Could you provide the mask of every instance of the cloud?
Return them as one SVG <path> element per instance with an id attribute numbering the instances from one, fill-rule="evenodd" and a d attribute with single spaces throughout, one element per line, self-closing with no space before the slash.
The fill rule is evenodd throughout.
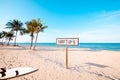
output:
<path id="1" fill-rule="evenodd" d="M 80 37 L 81 42 L 120 42 L 120 35 L 119 37 L 120 33 L 120 29 L 115 29 L 114 26 L 110 28 L 106 27 L 104 29 L 102 28 L 96 29 L 95 31 L 95 29 L 90 31 L 84 32 L 79 35 Z"/>

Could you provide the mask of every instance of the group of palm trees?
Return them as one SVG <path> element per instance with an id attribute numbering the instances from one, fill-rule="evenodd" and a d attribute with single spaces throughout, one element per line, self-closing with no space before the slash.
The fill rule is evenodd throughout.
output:
<path id="1" fill-rule="evenodd" d="M 7 42 L 8 41 L 7 45 L 9 45 L 11 39 L 12 41 L 14 37 L 15 38 L 14 41 L 14 46 L 16 46 L 16 41 L 18 32 L 21 34 L 19 35 L 29 34 L 30 33 L 31 38 L 31 42 L 30 49 L 32 49 L 34 37 L 34 33 L 36 33 L 35 44 L 33 48 L 34 51 L 35 49 L 36 45 L 39 32 L 43 32 L 45 28 L 49 27 L 47 26 L 43 26 L 42 21 L 41 23 L 40 19 L 36 19 L 38 20 L 34 19 L 30 20 L 32 21 L 28 21 L 24 24 L 26 24 L 26 28 L 23 27 L 23 23 L 21 21 L 17 20 L 11 20 L 8 22 L 7 22 L 6 26 L 8 27 L 4 27 L 10 29 L 10 31 L 8 32 L 4 31 L 0 32 L 0 39 L 2 39 L 1 44 L 5 44 L 3 42 L 5 38 Z M 14 34 L 15 32 L 15 36 Z"/>

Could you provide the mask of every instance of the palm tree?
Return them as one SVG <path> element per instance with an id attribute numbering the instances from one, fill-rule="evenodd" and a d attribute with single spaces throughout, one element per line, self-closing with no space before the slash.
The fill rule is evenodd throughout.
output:
<path id="1" fill-rule="evenodd" d="M 0 40 L 2 37 L 2 32 L 0 32 Z"/>
<path id="2" fill-rule="evenodd" d="M 1 33 L 0 31 L 0 39 L 2 39 L 2 44 L 3 46 L 3 42 L 5 37 L 7 33 L 6 31 L 2 31 Z"/>
<path id="3" fill-rule="evenodd" d="M 36 20 L 34 19 L 28 22 L 26 22 L 27 28 L 27 32 L 30 33 L 31 39 L 31 43 L 30 48 L 31 50 L 33 43 L 34 35 L 35 31 L 37 34 L 36 35 L 35 44 L 33 50 L 35 50 L 37 40 L 39 32 L 43 32 L 45 28 L 49 27 L 47 26 L 43 26 L 43 25 L 40 20 L 41 19 Z"/>
<path id="4" fill-rule="evenodd" d="M 3 33 L 1 31 L 0 33 L 0 39 L 4 38 L 3 37 Z"/>
<path id="5" fill-rule="evenodd" d="M 34 18 L 32 21 L 29 21 L 25 23 L 27 27 L 27 31 L 25 32 L 30 33 L 31 38 L 31 42 L 30 49 L 32 48 L 34 36 L 34 32 L 36 31 L 36 27 L 35 29 L 36 26 Z"/>
<path id="6" fill-rule="evenodd" d="M 14 32 L 10 31 L 12 32 L 7 32 L 6 37 L 5 35 L 6 39 L 7 40 L 8 40 L 7 46 L 8 45 L 9 47 L 10 40 L 14 40 L 11 38 L 15 37 L 14 34 Z"/>
<path id="7" fill-rule="evenodd" d="M 17 20 L 12 20 L 14 21 L 10 20 L 11 21 L 6 24 L 8 27 L 5 27 L 11 29 L 11 31 L 15 31 L 16 33 L 15 37 L 14 46 L 16 46 L 16 42 L 17 36 L 18 31 L 20 31 L 20 34 L 23 35 L 25 31 L 25 28 L 21 27 L 23 26 L 23 23 L 21 21 Z"/>
<path id="8" fill-rule="evenodd" d="M 36 34 L 37 32 L 36 36 L 35 43 L 33 50 L 35 50 L 36 45 L 38 37 L 39 32 L 44 32 L 44 29 L 49 27 L 47 26 L 43 26 L 43 25 L 40 20 L 41 19 L 38 19 L 37 24 L 38 24 L 36 28 Z"/>
<path id="9" fill-rule="evenodd" d="M 3 37 L 3 33 L 1 31 L 0 33 L 0 39 L 4 38 Z M 1 44 L 2 44 L 2 40 L 0 43 Z"/>

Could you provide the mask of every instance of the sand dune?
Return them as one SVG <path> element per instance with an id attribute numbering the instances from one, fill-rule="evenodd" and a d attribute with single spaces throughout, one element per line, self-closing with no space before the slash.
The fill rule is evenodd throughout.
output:
<path id="1" fill-rule="evenodd" d="M 44 47 L 38 47 L 37 50 L 33 51 L 34 50 L 29 50 L 29 48 L 18 47 L 14 47 L 10 46 L 11 47 L 5 46 L 0 46 L 0 67 L 4 67 L 8 69 L 22 66 L 26 67 L 27 66 L 40 69 L 37 72 L 27 75 L 11 79 L 12 80 L 115 80 L 120 79 L 120 51 L 93 51 L 86 49 L 69 48 L 69 69 L 66 69 L 65 66 L 65 49 L 63 48 Z"/>

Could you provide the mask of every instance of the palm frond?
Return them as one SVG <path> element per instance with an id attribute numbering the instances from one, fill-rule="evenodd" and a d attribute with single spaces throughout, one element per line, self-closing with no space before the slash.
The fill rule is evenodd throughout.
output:
<path id="1" fill-rule="evenodd" d="M 10 26 L 9 27 L 5 27 L 5 28 L 9 28 L 10 29 L 14 27 Z"/>
<path id="2" fill-rule="evenodd" d="M 44 29 L 47 28 L 48 28 L 48 26 L 45 26 L 41 27 L 42 28 L 38 31 L 40 32 L 44 32 Z"/>
<path id="3" fill-rule="evenodd" d="M 12 21 L 11 19 L 10 22 L 9 21 L 6 25 L 7 27 L 5 28 L 10 28 L 16 30 L 18 30 L 22 27 L 23 23 L 21 21 L 15 20 Z"/>
<path id="4" fill-rule="evenodd" d="M 5 27 L 10 29 L 15 27 L 13 23 L 9 22 L 5 25 L 8 27 Z"/>
<path id="5" fill-rule="evenodd" d="M 20 31 L 20 35 L 24 35 L 24 34 L 28 33 L 26 29 L 25 28 L 21 28 Z"/>

